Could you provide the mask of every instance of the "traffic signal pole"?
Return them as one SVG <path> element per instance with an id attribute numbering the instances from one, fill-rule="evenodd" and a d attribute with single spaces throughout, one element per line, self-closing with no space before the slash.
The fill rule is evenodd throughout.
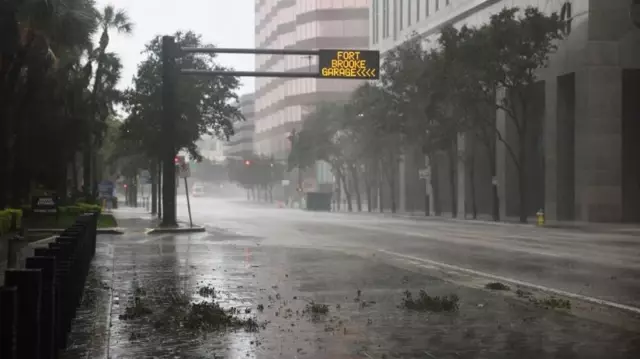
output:
<path id="1" fill-rule="evenodd" d="M 161 149 L 162 153 L 161 157 L 163 177 L 162 190 L 162 204 L 163 212 L 161 226 L 166 227 L 177 227 L 176 194 L 176 173 L 174 160 L 177 150 L 172 138 L 175 129 L 176 113 L 176 100 L 175 96 L 178 70 L 176 66 L 177 48 L 174 37 L 170 36 L 163 36 L 162 41 L 162 104 L 163 110 L 162 133 L 165 146 Z"/>
<path id="2" fill-rule="evenodd" d="M 176 175 L 174 157 L 179 149 L 173 138 L 175 123 L 178 117 L 176 101 L 176 88 L 179 74 L 214 77 L 221 76 L 234 76 L 297 78 L 322 78 L 364 80 L 374 80 L 379 78 L 379 69 L 380 55 L 379 51 L 363 50 L 316 50 L 294 49 L 253 49 L 208 47 L 204 48 L 182 48 L 178 47 L 173 36 L 162 36 L 162 105 L 163 109 L 162 134 L 164 146 L 161 150 L 161 157 L 163 177 L 162 182 L 162 205 L 163 209 L 162 226 L 169 227 L 177 227 L 176 192 Z M 252 54 L 314 56 L 318 57 L 318 71 L 296 72 L 225 71 L 208 71 L 192 69 L 178 69 L 176 65 L 176 59 L 187 54 L 208 54 L 206 53 Z"/>

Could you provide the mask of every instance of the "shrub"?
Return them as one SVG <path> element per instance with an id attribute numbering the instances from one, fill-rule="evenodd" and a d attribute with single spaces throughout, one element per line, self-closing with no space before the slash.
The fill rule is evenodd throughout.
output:
<path id="1" fill-rule="evenodd" d="M 69 215 L 73 215 L 75 216 L 90 212 L 101 212 L 102 209 L 100 205 L 91 204 L 78 202 L 73 205 L 67 206 L 63 206 L 59 207 L 60 214 Z"/>
<path id="2" fill-rule="evenodd" d="M 13 218 L 15 215 L 15 221 L 16 221 L 15 225 L 17 229 L 21 228 L 23 213 L 22 209 L 17 209 L 9 208 L 11 209 L 0 210 L 0 234 L 5 234 L 12 230 L 12 224 Z"/>

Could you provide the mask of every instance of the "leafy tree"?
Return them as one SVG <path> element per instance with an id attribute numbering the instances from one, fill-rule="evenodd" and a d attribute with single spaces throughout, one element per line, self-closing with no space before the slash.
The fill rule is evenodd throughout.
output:
<path id="1" fill-rule="evenodd" d="M 285 167 L 282 163 L 277 162 L 272 157 L 254 155 L 243 159 L 227 159 L 227 165 L 229 176 L 229 180 L 240 185 L 247 190 L 248 198 L 250 193 L 253 199 L 260 200 L 260 196 L 256 192 L 262 190 L 264 197 L 264 201 L 273 202 L 273 188 L 276 183 L 280 182 L 283 178 Z"/>
<path id="2" fill-rule="evenodd" d="M 237 99 L 236 91 L 239 85 L 238 79 L 234 77 L 220 76 L 209 78 L 190 76 L 182 76 L 177 83 L 176 113 L 178 119 L 175 124 L 175 131 L 168 140 L 162 132 L 163 113 L 162 108 L 162 63 L 161 58 L 162 38 L 158 35 L 146 45 L 144 53 L 147 57 L 139 64 L 133 87 L 126 91 L 126 108 L 129 114 L 122 128 L 123 139 L 131 143 L 152 160 L 152 174 L 155 172 L 164 149 L 170 146 L 175 156 L 182 149 L 187 150 L 191 158 L 197 161 L 202 159 L 196 144 L 202 135 L 212 135 L 228 139 L 233 133 L 232 121 L 244 119 L 236 105 Z M 187 54 L 176 60 L 178 68 L 221 71 L 228 70 L 215 62 L 215 54 Z M 209 47 L 213 45 L 203 43 L 200 35 L 189 31 L 175 33 L 176 44 L 180 47 Z"/>
<path id="3" fill-rule="evenodd" d="M 86 137 L 86 108 L 82 104 L 91 74 L 91 67 L 83 65 L 83 60 L 97 26 L 97 13 L 91 0 L 59 0 L 54 2 L 41 0 L 23 1 L 4 1 L 0 3 L 0 26 L 3 35 L 0 41 L 0 149 L 0 175 L 3 179 L 4 188 L 0 192 L 0 207 L 6 206 L 9 198 L 15 204 L 27 198 L 31 181 L 39 182 L 64 194 L 66 190 L 66 163 L 75 164 L 75 154 L 80 148 L 80 139 Z"/>
<path id="4" fill-rule="evenodd" d="M 357 154 L 360 163 L 364 165 L 364 173 L 363 180 L 370 212 L 375 197 L 374 190 L 381 191 L 381 175 L 393 176 L 396 171 L 392 168 L 386 168 L 384 164 L 389 162 L 393 163 L 393 158 L 397 157 L 397 150 L 400 140 L 398 134 L 392 131 L 397 131 L 394 123 L 389 123 L 387 116 L 391 112 L 392 104 L 392 99 L 389 93 L 381 87 L 373 85 L 367 83 L 359 87 L 352 95 L 348 109 L 352 114 L 349 118 L 347 126 L 354 137 L 353 141 L 357 144 Z M 395 202 L 395 190 L 390 184 L 390 195 L 392 199 L 392 209 Z M 385 206 L 381 205 L 382 198 L 375 198 L 381 212 Z"/>
<path id="5" fill-rule="evenodd" d="M 101 33 L 98 47 L 92 57 L 95 57 L 96 67 L 90 102 L 92 109 L 92 115 L 88 117 L 88 127 L 90 134 L 87 138 L 83 159 L 85 191 L 93 191 L 93 196 L 97 190 L 97 161 L 93 147 L 100 144 L 101 135 L 104 131 L 106 118 L 111 112 L 106 105 L 109 101 L 105 101 L 104 96 L 113 96 L 115 87 L 119 77 L 120 67 L 114 53 L 106 53 L 110 41 L 109 30 L 115 30 L 120 33 L 129 34 L 133 32 L 133 24 L 124 10 L 116 9 L 111 5 L 107 5 L 97 16 Z M 102 131 L 94 131 L 95 126 L 99 126 Z"/>
<path id="6" fill-rule="evenodd" d="M 548 15 L 533 7 L 528 7 L 521 11 L 518 7 L 504 9 L 491 17 L 489 23 L 480 27 L 472 38 L 473 40 L 471 49 L 483 49 L 479 52 L 466 51 L 467 66 L 481 66 L 476 73 L 483 75 L 476 78 L 488 94 L 498 88 L 506 94 L 493 103 L 495 107 L 505 112 L 508 122 L 515 128 L 516 138 L 505 138 L 504 134 L 496 133 L 504 145 L 518 173 L 519 202 L 519 214 L 521 222 L 526 222 L 528 214 L 527 191 L 528 187 L 526 169 L 529 160 L 526 143 L 534 127 L 530 113 L 535 100 L 532 95 L 534 87 L 538 81 L 537 72 L 548 65 L 549 57 L 557 48 L 557 41 L 563 38 L 563 22 L 556 13 Z M 473 53 L 475 60 L 469 58 Z"/>
<path id="7" fill-rule="evenodd" d="M 206 134 L 228 139 L 233 133 L 232 121 L 243 118 L 236 105 L 237 97 L 235 91 L 239 85 L 238 78 L 223 76 L 211 78 L 185 76 L 180 78 L 178 89 L 177 111 L 181 120 L 176 122 L 176 130 L 172 139 L 175 153 L 185 148 L 193 158 L 198 160 L 202 158 L 197 149 L 196 141 Z M 137 74 L 134 80 L 134 86 L 126 92 L 126 107 L 130 114 L 123 128 L 125 137 L 137 143 L 143 151 L 156 159 L 165 144 L 161 132 L 162 111 L 161 94 L 161 37 L 157 36 L 145 46 L 146 59 L 139 65 Z M 190 54 L 177 59 L 179 68 L 216 71 L 229 70 L 215 63 L 215 54 L 198 55 Z M 181 47 L 206 47 L 211 45 L 203 44 L 201 36 L 189 31 L 175 33 L 177 45 Z"/>

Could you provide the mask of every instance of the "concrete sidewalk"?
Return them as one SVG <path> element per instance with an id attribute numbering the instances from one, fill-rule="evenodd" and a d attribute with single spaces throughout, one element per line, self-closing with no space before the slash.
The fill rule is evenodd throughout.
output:
<path id="1" fill-rule="evenodd" d="M 635 333 L 618 327 L 575 317 L 560 311 L 540 308 L 512 294 L 505 295 L 441 280 L 426 272 L 410 270 L 391 264 L 380 255 L 360 250 L 354 253 L 306 247 L 267 246 L 258 238 L 231 233 L 147 236 L 133 229 L 122 236 L 100 236 L 96 256 L 86 288 L 85 297 L 71 336 L 71 346 L 63 359 L 90 358 L 118 359 L 137 358 L 345 358 L 508 358 L 519 357 L 552 358 L 631 358 L 640 355 Z M 237 330 L 191 331 L 174 317 L 177 303 L 210 301 L 212 292 L 216 303 L 232 312 L 239 321 L 254 320 L 258 325 L 251 331 Z M 434 296 L 457 295 L 460 299 L 459 311 L 452 313 L 425 313 L 409 311 L 400 307 L 405 289 L 417 294 L 422 288 Z M 122 211 L 119 216 L 136 222 L 141 228 L 150 224 L 150 219 L 132 218 L 136 211 Z M 326 304 L 328 313 L 308 313 L 315 304 Z"/>

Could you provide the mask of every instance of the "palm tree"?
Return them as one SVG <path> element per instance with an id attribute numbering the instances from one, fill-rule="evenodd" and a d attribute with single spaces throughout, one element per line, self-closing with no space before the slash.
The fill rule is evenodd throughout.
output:
<path id="1" fill-rule="evenodd" d="M 99 95 L 104 86 L 103 80 L 106 65 L 109 60 L 106 51 L 110 41 L 109 30 L 115 30 L 120 33 L 129 34 L 133 31 L 133 24 L 124 10 L 115 8 L 111 5 L 107 5 L 98 15 L 99 25 L 101 32 L 99 47 L 97 50 L 96 71 L 94 79 L 91 102 L 93 109 L 93 115 L 88 118 L 89 124 L 88 128 L 90 134 L 94 133 L 94 121 L 101 116 L 100 112 L 102 107 L 99 103 Z M 88 137 L 83 160 L 85 190 L 86 194 L 92 194 L 93 198 L 97 189 L 96 162 L 95 156 L 96 152 L 92 149 L 96 144 L 96 139 L 90 135 Z M 106 114 L 102 114 L 102 118 L 106 117 Z"/>
<path id="2" fill-rule="evenodd" d="M 3 37 L 0 52 L 0 140 L 0 176 L 7 182 L 0 194 L 0 209 L 7 205 L 8 193 L 16 195 L 19 184 L 30 181 L 22 181 L 20 177 L 29 177 L 29 173 L 19 173 L 15 168 L 20 147 L 30 142 L 37 132 L 43 132 L 43 128 L 31 122 L 48 118 L 53 120 L 58 118 L 53 115 L 60 112 L 60 106 L 66 106 L 62 100 L 68 71 L 81 55 L 96 29 L 97 15 L 93 0 L 24 0 L 19 2 L 3 0 L 0 4 L 0 27 Z M 38 106 L 32 106 L 37 102 Z"/>

